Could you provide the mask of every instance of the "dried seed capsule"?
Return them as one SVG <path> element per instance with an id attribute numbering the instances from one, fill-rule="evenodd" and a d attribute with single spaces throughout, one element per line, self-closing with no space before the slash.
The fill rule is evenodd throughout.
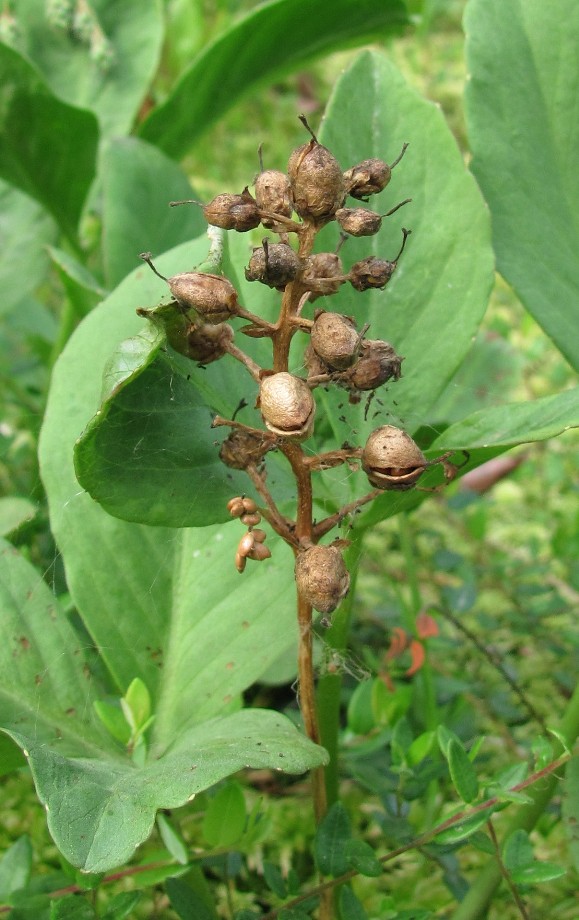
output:
<path id="1" fill-rule="evenodd" d="M 339 314 L 328 312 L 320 312 L 315 318 L 311 333 L 311 345 L 315 352 L 330 369 L 342 370 L 352 365 L 356 358 L 360 347 L 360 338 L 356 330 L 354 321 L 350 318 Z"/>
<path id="2" fill-rule="evenodd" d="M 245 232 L 256 228 L 260 222 L 259 210 L 254 199 L 246 186 L 241 195 L 229 194 L 221 194 L 217 196 L 203 208 L 205 218 L 209 224 L 228 230 L 235 230 L 239 232 Z"/>
<path id="3" fill-rule="evenodd" d="M 193 324 L 189 327 L 187 335 L 187 345 L 186 356 L 204 365 L 210 364 L 227 353 L 227 348 L 233 339 L 233 329 L 226 323 L 211 324 L 209 323 Z"/>
<path id="4" fill-rule="evenodd" d="M 261 522 L 261 515 L 257 512 L 253 512 L 251 513 L 247 512 L 242 514 L 240 519 L 242 523 L 249 527 L 253 527 Z"/>
<path id="5" fill-rule="evenodd" d="M 382 288 L 387 284 L 395 270 L 399 259 L 405 247 L 407 237 L 412 232 L 402 227 L 403 241 L 400 250 L 393 261 L 382 260 L 375 257 L 369 257 L 354 264 L 351 269 L 349 275 L 350 282 L 356 290 L 361 291 L 377 288 Z"/>
<path id="6" fill-rule="evenodd" d="M 315 410 L 315 402 L 307 383 L 301 378 L 285 372 L 280 372 L 266 377 L 261 381 L 259 401 L 262 416 L 268 429 L 278 436 L 289 437 L 298 440 L 305 440 L 312 432 Z"/>
<path id="7" fill-rule="evenodd" d="M 237 496 L 229 500 L 227 504 L 227 509 L 232 517 L 239 518 L 245 511 L 243 497 Z"/>
<path id="8" fill-rule="evenodd" d="M 264 170 L 258 175 L 255 182 L 255 198 L 258 209 L 290 218 L 293 212 L 293 199 L 289 177 L 284 173 L 277 170 Z M 261 221 L 264 227 L 271 228 L 275 226 L 275 219 L 262 216 Z"/>
<path id="9" fill-rule="evenodd" d="M 379 489 L 403 491 L 411 489 L 416 483 L 428 465 L 425 457 L 411 437 L 404 431 L 393 426 L 381 426 L 370 435 L 362 452 L 362 466 L 371 484 Z"/>
<path id="10" fill-rule="evenodd" d="M 295 279 L 300 269 L 301 263 L 299 257 L 287 243 L 271 243 L 265 239 L 262 246 L 254 249 L 248 267 L 245 271 L 245 276 L 248 281 L 253 281 L 257 280 L 273 288 L 283 289 L 287 284 Z"/>
<path id="11" fill-rule="evenodd" d="M 309 256 L 305 259 L 302 275 L 300 280 L 305 287 L 312 292 L 310 303 L 320 296 L 326 296 L 336 293 L 345 280 L 342 262 L 337 253 L 323 252 Z"/>
<path id="12" fill-rule="evenodd" d="M 315 545 L 297 554 L 295 566 L 295 577 L 299 593 L 311 604 L 314 609 L 322 613 L 332 613 L 349 590 L 350 578 L 339 549 L 335 546 Z"/>
<path id="13" fill-rule="evenodd" d="M 263 561 L 271 557 L 271 552 L 268 547 L 261 543 L 256 541 L 251 551 L 249 553 L 247 557 L 255 561 Z"/>
<path id="14" fill-rule="evenodd" d="M 347 388 L 360 391 L 367 391 L 375 389 L 391 379 L 398 380 L 401 376 L 401 364 L 403 360 L 389 343 L 379 340 L 367 340 L 362 342 L 359 358 L 347 373 L 345 380 Z"/>
<path id="15" fill-rule="evenodd" d="M 251 531 L 247 531 L 242 537 L 239 542 L 237 550 L 238 554 L 242 556 L 248 556 L 253 548 L 255 543 L 255 539 Z"/>
<path id="16" fill-rule="evenodd" d="M 364 199 L 368 196 L 382 191 L 390 181 L 392 170 L 400 161 L 409 144 L 404 144 L 400 155 L 390 166 L 383 161 L 375 158 L 367 159 L 344 172 L 344 180 L 348 194 L 357 199 Z"/>
<path id="17" fill-rule="evenodd" d="M 253 513 L 257 512 L 257 506 L 254 500 L 243 495 L 242 500 L 244 511 L 248 513 Z"/>
<path id="18" fill-rule="evenodd" d="M 311 141 L 294 150 L 289 159 L 287 171 L 291 185 L 296 212 L 303 218 L 311 220 L 316 223 L 324 223 L 333 216 L 335 212 L 343 203 L 345 196 L 345 185 L 341 169 L 337 160 L 329 150 L 319 143 L 303 117 L 302 121 L 312 135 Z"/>
<path id="19" fill-rule="evenodd" d="M 234 469 L 245 469 L 251 465 L 258 465 L 268 451 L 272 449 L 273 445 L 271 437 L 258 435 L 252 432 L 241 429 L 233 429 L 222 444 L 219 453 L 220 460 L 227 466 Z"/>
<path id="20" fill-rule="evenodd" d="M 192 309 L 198 313 L 209 323 L 218 324 L 225 321 L 235 314 L 238 306 L 237 293 L 232 284 L 224 277 L 212 274 L 197 272 L 185 272 L 166 279 L 172 294 L 179 303 L 187 310 Z"/>
<path id="21" fill-rule="evenodd" d="M 382 215 L 364 208 L 341 208 L 336 211 L 335 217 L 344 232 L 357 237 L 375 235 L 379 230 L 382 223 Z"/>

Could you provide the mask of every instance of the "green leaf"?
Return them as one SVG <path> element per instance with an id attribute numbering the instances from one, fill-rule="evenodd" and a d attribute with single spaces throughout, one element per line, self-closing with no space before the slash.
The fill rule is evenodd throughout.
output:
<path id="1" fill-rule="evenodd" d="M 169 201 L 194 197 L 189 182 L 180 168 L 157 149 L 136 138 L 114 138 L 105 148 L 102 163 L 103 191 L 103 253 L 107 282 L 112 288 L 138 265 L 138 254 L 143 251 L 164 252 L 205 232 L 206 225 L 199 207 L 169 208 Z M 194 268 L 190 263 L 183 270 Z"/>
<path id="2" fill-rule="evenodd" d="M 346 847 L 345 847 L 347 859 L 351 867 L 357 870 L 360 874 L 370 877 L 377 877 L 383 874 L 383 866 L 377 858 L 374 850 L 369 844 L 362 840 L 351 839 L 346 842 Z"/>
<path id="3" fill-rule="evenodd" d="M 136 891 L 132 892 L 122 892 L 114 896 L 108 904 L 107 909 L 103 915 L 103 920 L 123 920 L 131 915 L 131 912 L 141 899 L 141 892 Z"/>
<path id="4" fill-rule="evenodd" d="M 458 793 L 463 800 L 468 803 L 472 802 L 477 797 L 479 789 L 476 773 L 464 748 L 460 743 L 453 739 L 451 739 L 446 752 L 452 781 Z"/>
<path id="5" fill-rule="evenodd" d="M 264 861 L 263 868 L 264 879 L 269 888 L 276 894 L 278 898 L 283 899 L 287 897 L 287 886 L 279 866 L 276 865 L 268 861 Z"/>
<path id="6" fill-rule="evenodd" d="M 505 449 L 520 443 L 545 440 L 571 428 L 579 427 L 579 387 L 555 395 L 537 399 L 531 402 L 504 404 L 506 405 L 482 410 L 446 429 L 433 443 L 429 452 L 433 453 L 449 449 L 498 448 Z"/>
<path id="7" fill-rule="evenodd" d="M 373 680 L 363 680 L 356 686 L 348 704 L 348 712 L 347 716 L 349 729 L 356 734 L 363 735 L 367 734 L 375 727 L 375 721 L 372 703 L 373 691 Z"/>
<path id="8" fill-rule="evenodd" d="M 436 835 L 436 843 L 452 845 L 468 838 L 475 834 L 488 820 L 492 813 L 492 809 L 487 809 L 470 817 L 465 819 Z"/>
<path id="9" fill-rule="evenodd" d="M 246 817 L 246 809 L 243 791 L 239 784 L 235 782 L 228 782 L 210 799 L 203 823 L 203 835 L 210 847 L 217 848 L 228 848 L 240 840 L 243 834 Z"/>
<path id="10" fill-rule="evenodd" d="M 363 400 L 357 408 L 339 409 L 344 402 L 343 391 L 319 394 L 329 431 L 325 442 L 340 443 L 355 429 L 357 443 L 363 444 L 371 430 L 381 423 L 397 424 L 411 432 L 441 419 L 431 417 L 437 399 L 468 353 L 484 313 L 493 281 L 493 262 L 488 215 L 476 183 L 464 167 L 463 159 L 440 111 L 416 93 L 382 54 L 363 52 L 339 81 L 329 103 L 320 136 L 344 168 L 373 156 L 393 162 L 405 141 L 410 144 L 388 187 L 372 200 L 372 208 L 382 213 L 407 196 L 413 201 L 383 222 L 380 232 L 371 238 L 350 238 L 341 253 L 346 271 L 357 260 L 371 255 L 392 259 L 400 246 L 402 225 L 414 230 L 393 276 L 386 289 L 356 293 L 346 284 L 331 300 L 331 309 L 356 317 L 360 328 L 365 322 L 371 323 L 371 337 L 387 339 L 404 358 L 402 379 L 383 389 L 369 413 Z M 359 526 L 368 526 L 392 514 L 418 504 L 421 496 L 389 493 L 379 497 L 359 518 Z M 365 476 L 343 477 L 331 471 L 323 476 L 331 484 L 336 505 L 368 490 Z M 338 241 L 338 229 L 332 222 L 319 235 L 319 249 L 333 250 Z"/>
<path id="11" fill-rule="evenodd" d="M 69 896 L 52 902 L 50 909 L 50 920 L 97 920 L 97 915 L 94 909 L 89 902 L 74 895 Z"/>
<path id="12" fill-rule="evenodd" d="M 49 211 L 65 233 L 75 241 L 81 211 L 95 172 L 98 132 L 96 120 L 90 113 L 65 104 L 55 97 L 31 64 L 6 45 L 0 44 L 0 85 L 2 89 L 2 105 L 0 109 L 0 176 L 34 198 Z"/>
<path id="13" fill-rule="evenodd" d="M 90 703 L 102 694 L 87 659 L 86 643 L 77 636 L 46 585 L 28 563 L 8 544 L 2 544 L 0 559 L 0 588 L 3 613 L 0 670 L 0 724 L 26 753 L 41 802 L 46 806 L 49 830 L 66 860 L 88 872 L 104 872 L 129 860 L 136 846 L 149 836 L 157 809 L 179 807 L 193 795 L 246 766 L 300 773 L 327 760 L 326 752 L 303 737 L 285 717 L 263 710 L 249 710 L 199 723 L 203 707 L 207 719 L 207 696 L 216 695 L 213 712 L 224 712 L 223 694 L 231 669 L 208 651 L 201 651 L 203 666 L 198 697 L 180 677 L 177 665 L 160 696 L 159 714 L 149 760 L 138 768 L 102 727 Z M 142 629 L 141 621 L 136 618 L 132 628 Z M 247 635 L 240 622 L 236 630 Z"/>
<path id="14" fill-rule="evenodd" d="M 133 679 L 130 684 L 123 699 L 130 714 L 131 718 L 131 727 L 135 730 L 141 729 L 150 718 L 151 714 L 151 700 L 149 692 L 145 684 L 139 677 Z"/>
<path id="15" fill-rule="evenodd" d="M 404 5 L 396 0 L 336 0 L 330 5 L 324 0 L 275 0 L 263 4 L 232 26 L 201 53 L 182 77 L 165 102 L 156 108 L 140 128 L 141 136 L 178 160 L 190 149 L 196 138 L 234 104 L 264 80 L 272 81 L 283 73 L 300 68 L 309 59 L 347 44 L 375 41 L 378 36 L 406 24 L 407 17 Z"/>
<path id="16" fill-rule="evenodd" d="M 565 770 L 565 777 L 563 787 L 563 801 L 562 808 L 563 818 L 571 855 L 575 869 L 579 870 L 579 756 L 575 756 L 568 763 Z"/>
<path id="17" fill-rule="evenodd" d="M 12 893 L 24 888 L 29 881 L 32 864 L 32 847 L 28 835 L 22 835 L 4 852 L 0 860 L 0 901 L 10 903 Z"/>
<path id="18" fill-rule="evenodd" d="M 8 537 L 17 531 L 32 520 L 36 515 L 38 510 L 37 506 L 28 499 L 16 496 L 8 496 L 0 498 L 0 536 Z"/>
<path id="19" fill-rule="evenodd" d="M 0 251 L 0 289 L 3 293 L 0 303 L 0 314 L 8 312 L 35 290 L 45 275 L 48 265 L 46 247 L 54 238 L 57 230 L 52 219 L 40 205 L 32 198 L 4 182 L 0 180 L 0 224 L 2 235 L 2 245 Z"/>
<path id="20" fill-rule="evenodd" d="M 338 802 L 333 804 L 318 826 L 314 844 L 315 859 L 320 872 L 325 875 L 339 876 L 347 871 L 349 867 L 346 846 L 351 837 L 351 826 L 349 817 L 343 805 Z"/>
<path id="21" fill-rule="evenodd" d="M 171 906 L 175 911 L 181 920 L 215 920 L 215 913 L 205 903 L 192 889 L 186 882 L 180 879 L 171 878 L 167 880 L 165 887 L 170 900 Z"/>
<path id="22" fill-rule="evenodd" d="M 186 865 L 189 860 L 189 852 L 186 844 L 181 834 L 165 814 L 159 813 L 156 820 L 160 835 L 168 851 L 175 860 L 182 865 Z"/>
<path id="23" fill-rule="evenodd" d="M 361 903 L 352 890 L 348 885 L 343 885 L 340 890 L 339 897 L 339 908 L 341 920 L 367 920 L 368 915 L 364 909 Z"/>
<path id="24" fill-rule="evenodd" d="M 279 914 L 279 920 L 310 920 L 310 915 L 298 909 L 282 909 Z"/>
<path id="25" fill-rule="evenodd" d="M 472 167 L 490 207 L 493 223 L 493 235 L 498 267 L 529 310 L 573 366 L 579 369 L 579 338 L 576 333 L 576 318 L 579 307 L 579 268 L 576 255 L 579 248 L 579 183 L 576 166 L 576 152 L 579 145 L 579 121 L 576 116 L 576 101 L 579 90 L 579 72 L 576 65 L 576 38 L 579 33 L 579 7 L 574 0 L 555 0 L 547 5 L 540 0 L 506 4 L 500 0 L 473 0 L 467 5 L 465 21 L 467 60 L 470 77 L 466 89 L 467 122 L 473 158 Z"/>
<path id="26" fill-rule="evenodd" d="M 505 841 L 502 854 L 504 864 L 509 871 L 514 871 L 530 865 L 534 862 L 534 855 L 528 832 L 522 829 L 518 829 L 511 834 Z"/>
<path id="27" fill-rule="evenodd" d="M 102 135 L 107 138 L 129 133 L 157 69 L 164 37 L 163 4 L 157 0 L 144 4 L 138 0 L 123 0 L 122 4 L 109 0 L 95 0 L 87 5 L 93 34 L 85 40 L 51 22 L 45 0 L 28 0 L 18 6 L 18 20 L 26 53 L 41 71 L 54 93 L 71 104 L 93 111 L 98 117 Z M 106 46 L 99 51 L 98 29 L 106 40 Z"/>
<path id="28" fill-rule="evenodd" d="M 557 879 L 565 875 L 567 871 L 564 867 L 550 862 L 536 862 L 532 865 L 528 865 L 511 872 L 511 877 L 515 884 L 522 885 L 529 885 L 543 883 Z"/>
<path id="29" fill-rule="evenodd" d="M 119 703 L 113 703 L 103 700 L 97 700 L 93 703 L 96 714 L 112 737 L 119 741 L 125 745 L 130 741 L 131 735 L 131 728 Z"/>
<path id="30" fill-rule="evenodd" d="M 48 827 L 57 845 L 69 862 L 89 872 L 103 872 L 125 863 L 139 844 L 149 836 L 157 810 L 182 806 L 194 795 L 244 767 L 276 769 L 299 774 L 328 760 L 325 752 L 298 733 L 289 720 L 275 713 L 258 709 L 242 711 L 202 723 L 183 733 L 167 751 L 155 753 L 143 767 L 137 768 L 131 760 L 103 744 L 98 748 L 79 738 L 74 757 L 65 757 L 34 736 L 33 728 L 28 728 L 28 735 L 11 730 L 10 734 L 27 752 L 38 795 L 47 810 Z"/>
<path id="31" fill-rule="evenodd" d="M 436 735 L 434 731 L 427 731 L 415 738 L 408 749 L 407 756 L 408 763 L 412 766 L 419 764 L 426 758 L 432 749 L 435 743 Z"/>

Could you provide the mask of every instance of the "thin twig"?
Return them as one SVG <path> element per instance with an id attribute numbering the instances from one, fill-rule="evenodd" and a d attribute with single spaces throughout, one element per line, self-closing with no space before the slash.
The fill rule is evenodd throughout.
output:
<path id="1" fill-rule="evenodd" d="M 491 818 L 489 818 L 486 825 L 494 847 L 498 864 L 502 875 L 510 889 L 523 920 L 530 920 L 529 915 L 517 889 L 515 884 L 512 879 L 508 870 L 503 861 L 499 843 L 496 834 L 493 823 Z"/>

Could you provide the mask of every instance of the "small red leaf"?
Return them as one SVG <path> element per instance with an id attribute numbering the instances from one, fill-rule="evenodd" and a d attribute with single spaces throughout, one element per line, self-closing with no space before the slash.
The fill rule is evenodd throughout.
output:
<path id="1" fill-rule="evenodd" d="M 438 636 L 439 632 L 438 624 L 433 617 L 426 613 L 422 612 L 416 617 L 416 628 L 419 638 L 424 639 L 431 637 Z"/>
<path id="2" fill-rule="evenodd" d="M 410 650 L 412 663 L 405 673 L 407 677 L 414 674 L 423 666 L 425 659 L 425 649 L 420 641 L 413 639 L 410 644 Z"/>

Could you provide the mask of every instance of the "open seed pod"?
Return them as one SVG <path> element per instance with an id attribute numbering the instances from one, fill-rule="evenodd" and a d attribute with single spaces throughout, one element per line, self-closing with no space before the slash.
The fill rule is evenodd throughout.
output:
<path id="1" fill-rule="evenodd" d="M 316 316 L 311 331 L 311 345 L 316 353 L 330 369 L 342 370 L 353 364 L 357 357 L 360 346 L 360 339 L 355 327 L 354 321 L 350 318 L 336 313 L 320 311 Z"/>
<path id="2" fill-rule="evenodd" d="M 225 321 L 235 314 L 238 306 L 237 292 L 231 283 L 223 276 L 199 272 L 185 272 L 166 279 L 170 289 L 175 299 L 186 309 L 194 309 L 206 322 L 217 324 Z"/>
<path id="3" fill-rule="evenodd" d="M 403 430 L 387 425 L 377 429 L 370 435 L 362 452 L 362 467 L 374 487 L 385 490 L 407 491 L 413 487 L 427 467 L 428 462 L 412 438 Z"/>
<path id="4" fill-rule="evenodd" d="M 268 429 L 278 436 L 298 440 L 305 440 L 312 433 L 315 410 L 315 402 L 310 389 L 304 379 L 285 372 L 280 372 L 263 378 L 261 382 L 259 397 L 259 405 L 264 422 Z"/>
<path id="5" fill-rule="evenodd" d="M 325 614 L 333 612 L 347 593 L 350 585 L 350 577 L 343 560 L 340 550 L 335 546 L 315 545 L 297 554 L 295 566 L 295 577 L 297 586 L 300 593 L 315 610 Z"/>
<path id="6" fill-rule="evenodd" d="M 274 447 L 273 439 L 266 435 L 261 436 L 253 432 L 240 429 L 233 429 L 220 447 L 219 456 L 222 462 L 227 466 L 234 469 L 245 469 L 251 465 L 259 465 L 268 451 Z"/>

